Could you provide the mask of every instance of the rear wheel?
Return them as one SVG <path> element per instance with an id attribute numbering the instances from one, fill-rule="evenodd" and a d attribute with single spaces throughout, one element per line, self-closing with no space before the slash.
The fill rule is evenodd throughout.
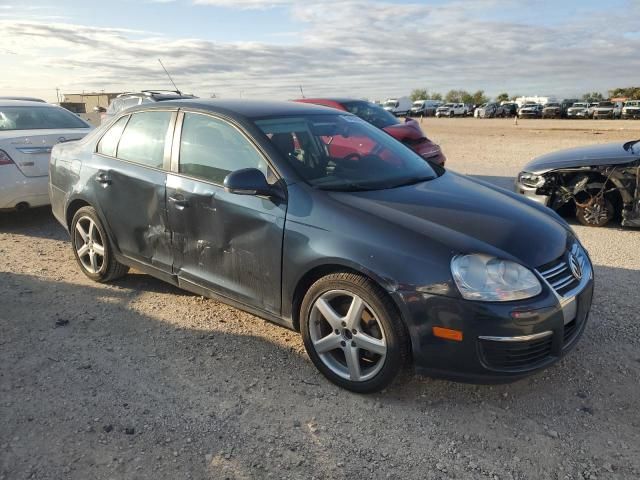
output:
<path id="1" fill-rule="evenodd" d="M 301 307 L 301 329 L 305 348 L 314 365 L 332 382 L 351 391 L 362 393 L 379 391 L 392 382 L 405 363 L 409 353 L 408 338 L 405 328 L 394 305 L 383 290 L 365 276 L 349 273 L 336 273 L 321 278 L 312 285 L 304 297 Z"/>
<path id="2" fill-rule="evenodd" d="M 71 223 L 71 236 L 74 255 L 84 274 L 93 280 L 99 282 L 107 282 L 124 276 L 130 268 L 121 264 L 115 259 L 111 245 L 104 229 L 93 207 L 83 207 L 76 212 Z"/>

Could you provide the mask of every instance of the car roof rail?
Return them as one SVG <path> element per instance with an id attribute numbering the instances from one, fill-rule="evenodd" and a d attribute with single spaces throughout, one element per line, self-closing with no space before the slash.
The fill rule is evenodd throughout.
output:
<path id="1" fill-rule="evenodd" d="M 177 90 L 153 89 L 147 89 L 145 90 L 141 90 L 142 93 L 157 94 L 177 94 L 181 95 L 183 93 Z"/>

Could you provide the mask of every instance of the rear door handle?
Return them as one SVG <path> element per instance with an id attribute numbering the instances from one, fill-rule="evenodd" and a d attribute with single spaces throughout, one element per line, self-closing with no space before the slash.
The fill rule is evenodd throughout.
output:
<path id="1" fill-rule="evenodd" d="M 96 181 L 104 186 L 111 185 L 112 181 L 111 180 L 106 172 L 98 172 L 97 176 L 96 177 Z"/>
<path id="2" fill-rule="evenodd" d="M 184 208 L 189 206 L 189 202 L 184 198 L 184 196 L 178 194 L 174 196 L 169 196 L 168 199 L 176 208 L 180 209 L 184 209 Z"/>

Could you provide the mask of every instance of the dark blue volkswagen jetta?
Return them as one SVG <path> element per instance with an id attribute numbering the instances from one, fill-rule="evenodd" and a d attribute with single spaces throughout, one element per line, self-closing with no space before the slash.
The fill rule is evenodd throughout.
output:
<path id="1" fill-rule="evenodd" d="M 83 273 L 100 283 L 118 278 L 134 267 L 187 290 L 218 299 L 301 332 L 310 359 L 325 376 L 340 386 L 358 392 L 371 392 L 387 386 L 405 364 L 411 363 L 421 372 L 467 381 L 494 382 L 515 379 L 552 364 L 575 344 L 586 324 L 592 298 L 593 274 L 589 257 L 566 223 L 550 210 L 515 194 L 433 166 L 390 136 L 350 114 L 318 106 L 284 102 L 182 100 L 126 110 L 79 142 L 55 146 L 51 157 L 50 192 L 54 214 L 70 233 L 74 254 Z"/>

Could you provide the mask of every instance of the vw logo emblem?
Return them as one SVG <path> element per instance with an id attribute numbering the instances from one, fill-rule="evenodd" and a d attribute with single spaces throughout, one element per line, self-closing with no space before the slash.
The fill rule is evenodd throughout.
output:
<path id="1" fill-rule="evenodd" d="M 579 281 L 582 277 L 582 268 L 580 264 L 579 260 L 575 254 L 571 252 L 569 259 L 569 266 L 574 277 Z"/>

